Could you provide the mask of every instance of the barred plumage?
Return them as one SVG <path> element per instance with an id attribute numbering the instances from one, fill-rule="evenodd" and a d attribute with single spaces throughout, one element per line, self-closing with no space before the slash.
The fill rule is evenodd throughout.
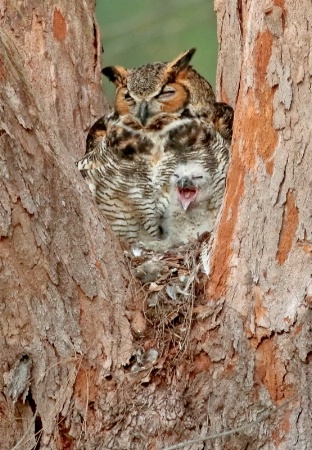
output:
<path id="1" fill-rule="evenodd" d="M 223 195 L 228 157 L 228 148 L 220 134 L 216 132 L 213 126 L 202 122 L 198 119 L 189 119 L 180 122 L 179 126 L 172 126 L 169 132 L 168 129 L 161 140 L 161 133 L 153 140 L 153 133 L 149 137 L 139 132 L 129 131 L 128 127 L 123 127 L 113 124 L 108 126 L 107 134 L 95 150 L 88 153 L 83 159 L 78 162 L 78 169 L 85 173 L 86 178 L 98 204 L 115 232 L 131 242 L 141 240 L 146 243 L 153 238 L 162 238 L 163 220 L 169 205 L 170 184 L 171 178 L 177 166 L 198 163 L 210 177 L 211 201 L 210 209 L 216 210 L 220 207 Z"/>
<path id="2" fill-rule="evenodd" d="M 156 209 L 156 202 L 152 192 L 147 188 L 150 184 L 150 170 L 149 155 L 152 150 L 153 144 L 149 139 L 136 134 L 134 135 L 125 129 L 120 128 L 113 125 L 97 147 L 78 162 L 78 169 L 83 172 L 98 204 L 111 225 L 112 229 L 121 236 L 131 241 L 143 236 L 149 229 L 152 235 L 157 236 L 158 230 L 157 225 L 151 224 L 150 216 L 156 217 L 158 213 Z M 144 205 L 141 198 L 145 198 Z"/>

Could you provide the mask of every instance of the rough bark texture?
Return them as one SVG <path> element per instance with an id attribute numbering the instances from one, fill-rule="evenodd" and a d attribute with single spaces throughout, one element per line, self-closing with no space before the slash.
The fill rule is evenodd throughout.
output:
<path id="1" fill-rule="evenodd" d="M 0 174 L 0 288 L 1 304 L 0 331 L 0 403 L 0 447 L 4 450 L 12 448 L 25 433 L 24 439 L 16 448 L 25 449 L 34 448 L 35 432 L 40 440 L 40 448 L 65 448 L 65 429 L 70 428 L 65 419 L 74 408 L 70 398 L 78 389 L 79 374 L 91 374 L 96 371 L 101 377 L 112 363 L 119 365 L 128 358 L 127 349 L 130 345 L 129 328 L 119 304 L 126 298 L 128 275 L 121 263 L 122 252 L 118 243 L 100 216 L 74 163 L 84 153 L 86 132 L 90 126 L 105 111 L 100 82 L 100 42 L 98 29 L 94 19 L 94 2 L 0 1 Z M 11 369 L 18 366 L 21 355 L 27 355 L 32 365 L 30 392 L 24 404 L 15 397 L 28 393 L 24 381 Z M 86 416 L 87 388 L 81 397 L 81 415 Z M 118 353 L 119 344 L 123 349 L 123 354 Z"/>
<path id="2" fill-rule="evenodd" d="M 312 345 L 311 324 L 311 253 L 312 247 L 311 204 L 312 155 L 311 148 L 311 122 L 308 116 L 311 99 L 311 48 L 312 10 L 310 1 L 280 0 L 266 1 L 215 1 L 218 18 L 218 30 L 221 49 L 218 76 L 219 94 L 232 102 L 237 99 L 235 110 L 234 139 L 224 207 L 215 243 L 214 268 L 208 288 L 209 298 L 226 297 L 225 306 L 240 315 L 244 331 L 242 335 L 232 328 L 233 339 L 250 346 L 249 355 L 238 351 L 236 358 L 245 360 L 245 369 L 252 384 L 249 393 L 247 385 L 239 387 L 241 399 L 239 413 L 235 419 L 235 406 L 231 412 L 234 423 L 254 417 L 258 405 L 265 407 L 272 403 L 277 406 L 288 400 L 277 416 L 253 433 L 256 442 L 250 448 L 308 449 L 311 445 L 311 385 L 312 379 L 311 356 Z M 228 66 L 228 55 L 237 55 Z M 239 443 L 240 435 L 234 440 Z"/>
<path id="3" fill-rule="evenodd" d="M 311 1 L 277 0 L 269 7 L 265 1 L 220 0 L 216 2 L 219 27 L 220 56 L 218 73 L 219 97 L 236 107 L 233 153 L 223 211 L 215 243 L 212 274 L 205 290 L 188 309 L 187 326 L 177 327 L 183 340 L 167 339 L 165 320 L 161 330 L 154 327 L 145 302 L 131 278 L 119 244 L 99 214 L 73 162 L 84 153 L 86 130 L 105 110 L 100 91 L 99 37 L 93 14 L 93 2 L 0 2 L 0 99 L 1 185 L 0 214 L 1 374 L 0 449 L 26 449 L 43 449 L 162 449 L 170 444 L 247 425 L 237 433 L 184 447 L 191 449 L 309 449 L 311 444 L 311 320 L 312 294 L 311 271 L 312 238 L 311 213 L 311 127 L 307 107 L 310 102 L 311 50 Z M 162 350 L 156 363 L 145 370 L 130 371 L 140 354 L 154 347 Z"/>

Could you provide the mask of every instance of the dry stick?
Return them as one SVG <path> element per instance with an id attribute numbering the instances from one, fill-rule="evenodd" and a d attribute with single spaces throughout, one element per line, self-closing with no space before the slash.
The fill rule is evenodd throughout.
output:
<path id="1" fill-rule="evenodd" d="M 28 438 L 27 441 L 24 441 L 32 426 L 36 419 L 37 415 L 37 408 L 36 410 L 33 417 L 30 422 L 29 426 L 26 431 L 21 438 L 15 445 L 11 450 L 16 450 L 21 447 L 19 446 L 22 444 L 26 444 L 31 441 L 32 437 Z M 55 366 L 59 365 L 76 360 L 76 357 L 72 357 L 64 359 L 60 362 L 55 363 L 48 367 L 49 368 L 45 371 L 45 375 L 47 374 L 49 370 L 53 368 Z M 34 436 L 39 435 L 43 432 L 41 428 Z M 32 378 L 29 380 L 31 381 L 34 379 Z"/>
<path id="2" fill-rule="evenodd" d="M 37 410 L 36 410 L 33 416 L 27 429 L 21 438 L 15 445 L 11 450 L 15 450 L 18 449 L 21 444 L 25 442 L 23 442 L 27 435 L 31 429 L 36 419 L 37 415 Z M 29 438 L 28 441 L 26 441 L 26 443 L 29 442 Z"/>
<path id="3" fill-rule="evenodd" d="M 77 445 L 77 449 L 78 448 L 81 441 L 83 432 L 84 432 L 86 436 L 87 426 L 87 418 L 89 402 L 89 377 L 87 371 L 83 368 L 85 367 L 81 366 L 85 373 L 86 379 L 86 397 L 85 412 L 83 424 L 79 437 Z"/>
<path id="4" fill-rule="evenodd" d="M 197 438 L 167 447 L 162 450 L 174 450 L 183 448 L 189 445 L 199 443 L 217 438 L 231 435 L 240 432 L 257 424 L 261 422 L 270 416 L 274 411 L 275 413 L 286 406 L 297 397 L 300 395 L 297 394 L 281 405 L 277 407 L 272 408 L 254 421 L 248 424 L 243 425 L 240 427 L 235 428 L 218 433 L 213 434 L 202 437 Z"/>
<path id="5" fill-rule="evenodd" d="M 21 447 L 19 446 L 22 444 L 26 444 L 31 441 L 32 437 L 32 436 L 25 441 L 24 440 L 29 432 L 32 426 L 36 419 L 37 415 L 37 408 L 32 419 L 25 433 L 24 433 L 22 437 L 15 445 L 11 450 L 16 450 Z M 60 361 L 59 361 L 49 366 L 45 372 L 45 375 L 54 367 L 65 363 L 74 361 L 78 358 L 74 357 L 70 357 Z M 41 429 L 33 436 L 35 437 L 41 434 L 42 433 L 42 429 Z M 34 379 L 32 378 L 29 380 L 31 381 Z"/>

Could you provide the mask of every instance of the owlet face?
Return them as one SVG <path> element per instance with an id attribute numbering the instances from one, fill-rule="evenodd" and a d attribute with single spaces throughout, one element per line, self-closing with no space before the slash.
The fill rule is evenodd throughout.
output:
<path id="1" fill-rule="evenodd" d="M 174 203 L 178 202 L 185 211 L 194 204 L 197 204 L 210 198 L 213 194 L 213 190 L 211 186 L 211 176 L 202 166 L 202 165 L 196 162 L 190 162 L 186 163 L 178 164 L 173 174 L 170 179 L 170 188 L 171 200 Z"/>
<path id="2" fill-rule="evenodd" d="M 143 127 L 148 126 L 153 120 L 157 116 L 161 114 L 169 114 L 182 112 L 188 105 L 190 98 L 190 92 L 187 85 L 187 78 L 189 70 L 192 70 L 189 66 L 190 61 L 196 49 L 191 49 L 179 55 L 174 61 L 167 63 L 159 63 L 149 64 L 133 69 L 128 70 L 119 66 L 105 67 L 102 72 L 116 85 L 115 109 L 120 116 L 130 115 L 136 119 Z"/>

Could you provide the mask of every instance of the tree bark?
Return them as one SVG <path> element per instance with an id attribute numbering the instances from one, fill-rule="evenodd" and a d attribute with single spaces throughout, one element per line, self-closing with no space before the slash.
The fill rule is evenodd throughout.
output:
<path id="1" fill-rule="evenodd" d="M 87 129 L 107 110 L 101 91 L 100 36 L 94 17 L 94 2 L 20 2 L 9 0 L 0 3 L 0 79 L 1 86 L 0 99 L 1 184 L 0 211 L 0 288 L 1 304 L 0 333 L 1 397 L 0 446 L 2 450 L 15 448 L 26 449 L 35 448 L 35 439 L 39 440 L 37 448 L 70 448 L 71 429 L 83 429 L 74 423 L 87 415 L 86 377 L 103 376 L 110 366 L 119 366 L 127 360 L 131 341 L 130 329 L 121 307 L 129 292 L 129 274 L 124 266 L 122 249 L 92 202 L 88 189 L 75 165 L 75 161 L 84 154 Z M 27 395 L 27 384 L 21 375 L 24 363 L 31 365 L 30 389 L 24 405 L 21 399 Z M 81 393 L 80 404 L 75 408 L 74 392 Z M 76 418 L 72 422 L 67 418 L 72 415 Z"/>
<path id="2" fill-rule="evenodd" d="M 218 18 L 218 35 L 220 47 L 218 78 L 219 94 L 232 102 L 236 101 L 232 159 L 228 175 L 225 201 L 216 239 L 212 274 L 208 287 L 208 298 L 225 298 L 227 308 L 240 316 L 241 320 L 232 329 L 233 340 L 248 347 L 248 352 L 238 352 L 234 358 L 243 361 L 247 378 L 251 386 L 239 387 L 240 407 L 239 415 L 234 419 L 234 408 L 231 413 L 235 423 L 253 419 L 257 411 L 270 405 L 285 405 L 263 425 L 253 430 L 254 444 L 250 448 L 308 449 L 311 445 L 311 383 L 312 379 L 311 356 L 312 343 L 311 326 L 311 182 L 312 153 L 309 147 L 311 136 L 311 125 L 308 116 L 310 98 L 312 9 L 310 1 L 277 0 L 269 4 L 265 1 L 215 1 Z M 228 54 L 232 64 L 227 63 Z"/>
<path id="3" fill-rule="evenodd" d="M 101 216 L 74 164 L 84 153 L 87 129 L 108 109 L 102 98 L 100 83 L 100 39 L 91 2 L 28 2 L 23 4 L 8 0 L 0 3 L 0 99 L 1 184 L 0 213 L 1 374 L 0 449 L 162 449 L 182 441 L 201 438 L 201 442 L 185 445 L 189 449 L 309 449 L 311 440 L 311 320 L 312 294 L 311 271 L 311 152 L 309 148 L 311 129 L 309 114 L 311 63 L 310 59 L 312 10 L 309 1 L 277 0 L 269 8 L 265 0 L 216 0 L 219 44 L 218 98 L 235 106 L 234 135 L 226 195 L 214 245 L 210 279 L 196 288 L 197 297 L 187 308 L 168 312 L 161 326 L 157 326 L 140 287 L 133 279 L 122 247 Z M 144 370 L 132 370 L 140 355 L 156 347 L 160 356 Z M 182 312 L 186 321 L 172 326 Z M 211 437 L 226 430 L 233 430 L 229 435 Z M 186 343 L 176 337 L 178 330 Z M 167 333 L 168 324 L 172 324 L 171 334 Z"/>

